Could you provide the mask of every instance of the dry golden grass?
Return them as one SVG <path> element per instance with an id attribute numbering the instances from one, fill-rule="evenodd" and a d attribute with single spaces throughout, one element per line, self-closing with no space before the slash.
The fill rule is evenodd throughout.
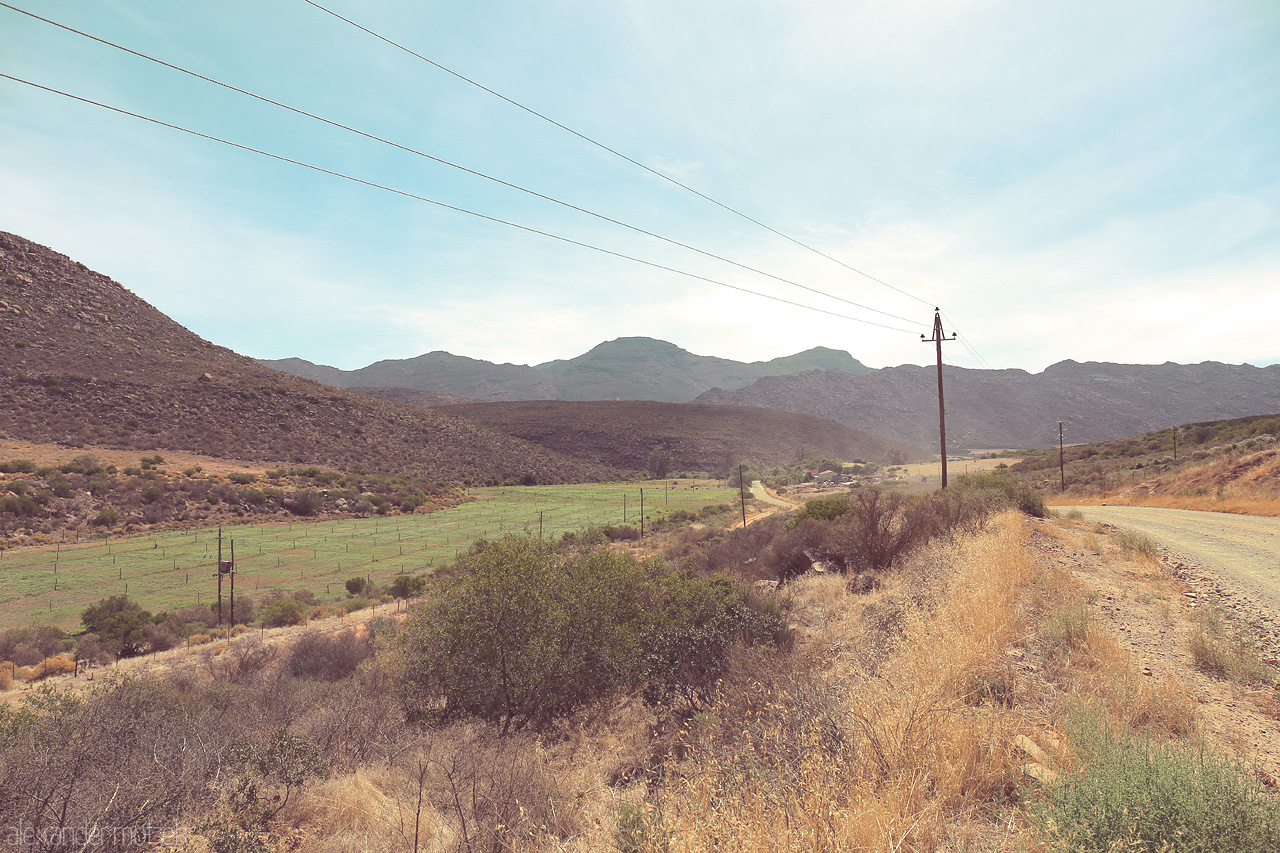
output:
<path id="1" fill-rule="evenodd" d="M 887 589 L 881 594 L 905 600 L 896 643 L 875 677 L 849 668 L 848 654 L 830 655 L 826 694 L 838 698 L 798 719 L 791 709 L 814 702 L 779 689 L 757 717 L 764 722 L 714 739 L 700 750 L 700 769 L 660 801 L 665 828 L 677 834 L 679 851 L 936 850 L 962 842 L 1016 783 L 1021 770 L 1012 739 L 1030 723 L 998 689 L 974 692 L 974 684 L 998 684 L 1008 665 L 1005 650 L 1022 637 L 1019 601 L 1034 575 L 1022 545 L 1026 524 L 1019 515 L 1006 514 L 988 532 L 939 546 L 922 558 L 949 592 L 937 605 L 911 588 Z M 846 612 L 859 612 L 863 602 L 837 596 L 829 579 L 800 581 L 794 597 L 813 627 L 809 642 L 839 649 L 866 641 Z M 820 622 L 812 616 L 825 605 L 831 617 Z M 897 581 L 905 587 L 912 578 L 910 571 Z"/>
<path id="2" fill-rule="evenodd" d="M 1064 569 L 1055 569 L 1036 578 L 1034 602 L 1038 638 L 1046 664 L 1046 676 L 1072 701 L 1101 702 L 1110 712 L 1115 723 L 1137 731 L 1148 731 L 1166 737 L 1184 737 L 1195 730 L 1195 704 L 1182 683 L 1172 678 L 1156 682 L 1138 675 L 1131 659 L 1113 635 L 1089 619 L 1089 594 L 1083 584 Z M 1126 563 L 1135 581 L 1158 589 L 1164 577 L 1158 560 L 1146 553 L 1115 547 L 1107 553 Z M 1089 528 L 1078 528 L 1048 532 L 1066 543 L 1083 542 L 1093 535 Z"/>
<path id="3" fill-rule="evenodd" d="M 1194 729 L 1194 707 L 1180 683 L 1140 677 L 1115 639 L 1090 620 L 1088 590 L 1065 569 L 1036 572 L 1027 544 L 1029 522 L 1019 514 L 1001 515 L 984 531 L 930 547 L 870 595 L 852 595 L 841 575 L 810 574 L 790 586 L 798 643 L 790 655 L 769 648 L 740 651 L 718 702 L 683 714 L 657 715 L 632 698 L 582 715 L 541 738 L 495 738 L 481 726 L 457 724 L 427 732 L 386 761 L 338 775 L 304 792 L 288 815 L 298 853 L 411 850 L 425 851 L 480 849 L 574 853 L 614 849 L 630 853 L 996 850 L 1026 850 L 1032 843 L 1015 804 L 1024 792 L 1027 753 L 1018 735 L 1066 756 L 1053 725 L 1074 702 L 1099 702 L 1129 729 L 1182 737 Z M 1091 532 L 1078 526 L 1055 534 L 1070 543 Z M 1109 559 L 1132 559 L 1107 539 Z M 1135 578 L 1150 568 L 1134 562 Z"/>
<path id="4" fill-rule="evenodd" d="M 1234 454 L 1150 480 L 1138 485 L 1089 496 L 1060 496 L 1047 502 L 1054 505 L 1080 504 L 1087 505 L 1118 504 L 1220 512 L 1280 518 L 1280 449 L 1268 449 L 1258 452 L 1239 455 Z"/>

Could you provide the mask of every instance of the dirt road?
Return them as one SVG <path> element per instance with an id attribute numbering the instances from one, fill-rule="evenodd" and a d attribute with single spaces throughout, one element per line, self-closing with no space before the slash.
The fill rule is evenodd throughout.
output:
<path id="1" fill-rule="evenodd" d="M 761 481 L 757 480 L 752 482 L 750 489 L 752 496 L 766 503 L 783 508 L 794 508 L 795 504 L 782 499 L 768 491 L 763 485 Z"/>
<path id="2" fill-rule="evenodd" d="M 1280 519 L 1197 511 L 1143 507 L 1108 506 L 1096 507 L 1076 507 L 1088 520 L 1108 523 L 1147 535 L 1159 543 L 1173 556 L 1213 576 L 1226 588 L 1241 595 L 1271 615 L 1280 614 Z M 1058 507 L 1064 514 L 1073 507 Z"/>

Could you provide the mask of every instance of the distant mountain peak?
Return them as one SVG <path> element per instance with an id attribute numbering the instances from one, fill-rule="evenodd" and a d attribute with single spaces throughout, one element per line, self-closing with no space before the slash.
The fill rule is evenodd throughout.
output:
<path id="1" fill-rule="evenodd" d="M 407 359 L 387 359 L 353 371 L 339 371 L 297 359 L 261 360 L 264 365 L 343 387 L 373 387 L 406 389 L 497 401 L 536 400 L 648 400 L 684 403 L 715 387 L 731 392 L 763 377 L 791 374 L 811 370 L 836 370 L 858 376 L 872 371 L 846 352 L 819 346 L 792 355 L 749 363 L 695 354 L 671 342 L 644 336 L 626 336 L 602 342 L 575 358 L 554 360 L 533 366 L 494 363 L 438 351 Z"/>

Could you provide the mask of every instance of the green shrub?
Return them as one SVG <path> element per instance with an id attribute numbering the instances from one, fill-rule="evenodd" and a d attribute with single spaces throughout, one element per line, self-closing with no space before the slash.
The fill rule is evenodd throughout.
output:
<path id="1" fill-rule="evenodd" d="M 758 603 L 726 576 L 705 581 L 691 572 L 670 573 L 658 558 L 638 563 L 632 555 L 605 550 L 564 549 L 534 537 L 508 536 L 495 542 L 479 541 L 455 563 L 453 576 L 434 575 L 434 593 L 397 634 L 394 669 L 398 672 L 401 690 L 412 716 L 445 720 L 467 714 L 502 724 L 503 732 L 528 726 L 539 728 L 620 688 L 647 685 L 646 696 L 652 701 L 706 697 L 719 678 L 729 650 L 735 642 L 783 638 L 786 626 L 777 613 Z"/>
<path id="2" fill-rule="evenodd" d="M 646 700 L 652 703 L 681 699 L 695 706 L 709 700 L 722 675 L 731 647 L 738 641 L 753 643 L 771 640 L 788 646 L 790 639 L 782 612 L 755 598 L 726 575 L 717 575 L 705 580 L 691 571 L 666 572 L 657 578 L 660 605 L 645 615 L 641 641 Z"/>
<path id="3" fill-rule="evenodd" d="M 405 599 L 420 595 L 425 591 L 427 584 L 427 577 L 423 575 L 399 575 L 393 579 L 387 589 L 393 597 Z"/>
<path id="4" fill-rule="evenodd" d="M 153 615 L 123 594 L 101 600 L 82 611 L 81 622 L 87 632 L 94 634 L 101 640 L 108 640 L 121 643 L 120 656 L 138 655 L 147 645 L 148 629 L 153 626 Z"/>
<path id="5" fill-rule="evenodd" d="M 794 523 L 798 524 L 807 519 L 828 521 L 849 513 L 853 510 L 853 506 L 848 499 L 841 497 L 827 497 L 807 501 L 801 511 L 795 516 Z"/>
<path id="6" fill-rule="evenodd" d="M 1228 851 L 1246 853 L 1280 850 L 1280 805 L 1264 793 L 1259 782 L 1238 760 L 1217 753 L 1205 746 L 1186 743 L 1161 744 L 1127 730 L 1114 730 L 1100 709 L 1081 712 L 1068 721 L 1069 737 L 1079 759 L 1079 769 L 1066 774 L 1062 784 L 1046 789 L 1042 798 L 1028 797 L 1037 834 L 1048 850 L 1088 853 L 1123 850 Z"/>
<path id="7" fill-rule="evenodd" d="M 23 495 L 11 495 L 0 498 L 0 513 L 29 518 L 41 515 L 40 505 L 30 497 Z"/>
<path id="8" fill-rule="evenodd" d="M 633 675 L 638 638 L 636 628 L 646 597 L 648 573 L 629 556 L 603 551 L 572 555 L 560 553 L 550 544 L 531 537 L 508 536 L 495 542 L 479 542 L 456 562 L 456 582 L 441 584 L 429 601 L 398 633 L 401 686 L 414 711 L 421 714 L 436 706 L 437 696 L 445 700 L 442 716 L 472 715 L 503 724 L 503 731 L 528 725 L 542 726 L 617 687 Z"/>
<path id="9" fill-rule="evenodd" d="M 348 579 L 344 584 L 345 588 L 350 595 L 360 595 L 364 590 L 367 584 L 366 578 L 362 576 Z"/>
<path id="10" fill-rule="evenodd" d="M 640 805 L 624 803 L 620 810 L 614 834 L 614 845 L 620 853 L 666 853 L 672 848 L 673 840 L 672 833 L 664 828 L 662 818 L 653 806 L 647 803 Z"/>
<path id="11" fill-rule="evenodd" d="M 292 514 L 300 516 L 314 516 L 323 509 L 324 502 L 322 494 L 312 490 L 305 490 L 296 493 L 291 501 L 287 503 L 286 507 Z"/>
<path id="12" fill-rule="evenodd" d="M 228 480 L 233 483 L 240 485 L 249 485 L 257 482 L 257 475 L 246 472 L 234 472 L 228 475 Z"/>
<path id="13" fill-rule="evenodd" d="M 964 474 L 956 478 L 957 485 L 972 490 L 993 492 L 1004 495 L 1011 505 L 1027 515 L 1038 518 L 1046 518 L 1047 512 L 1042 495 L 1030 486 L 1001 474 L 987 473 L 989 474 Z"/>
<path id="14" fill-rule="evenodd" d="M 27 459 L 19 459 L 0 462 L 0 473 L 10 474 L 17 473 L 34 473 L 37 467 L 34 461 Z"/>
<path id="15" fill-rule="evenodd" d="M 310 605 L 295 598 L 283 598 L 267 602 L 258 608 L 258 620 L 264 627 L 279 627 L 305 624 L 311 609 Z"/>
<path id="16" fill-rule="evenodd" d="M 108 506 L 102 508 L 92 522 L 93 526 L 117 526 L 120 522 L 120 516 L 118 511 L 112 507 Z"/>
<path id="17" fill-rule="evenodd" d="M 61 466 L 59 470 L 64 474 L 75 473 L 85 475 L 100 473 L 104 470 L 97 457 L 91 454 L 82 454 L 75 457 L 67 464 Z"/>
<path id="18" fill-rule="evenodd" d="M 612 541 L 635 541 L 640 539 L 640 532 L 638 528 L 628 525 L 612 526 L 614 525 L 607 525 L 602 529 L 605 536 Z"/>

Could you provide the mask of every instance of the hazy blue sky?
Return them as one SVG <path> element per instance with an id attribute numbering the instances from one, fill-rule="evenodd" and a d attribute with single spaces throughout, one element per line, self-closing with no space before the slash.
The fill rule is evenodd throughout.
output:
<path id="1" fill-rule="evenodd" d="M 297 0 L 197 3 L 156 0 L 13 0 L 13 5 L 193 70 L 791 280 L 911 320 L 910 324 L 789 286 L 280 110 L 0 8 L 0 71 L 189 128 L 751 290 L 894 326 L 895 331 L 780 304 L 242 152 L 0 79 L 0 228 L 34 239 L 107 274 L 202 336 L 254 357 L 296 356 L 345 368 L 437 350 L 516 364 L 571 357 L 604 340 L 633 334 L 663 338 L 695 352 L 755 361 L 819 345 L 847 349 L 870 366 L 931 362 L 933 349 L 918 340 L 938 303 L 989 366 L 1039 370 L 1058 360 L 1280 362 L 1280 4 L 1273 0 L 830 2 L 826 0 L 585 0 L 433 2 L 321 0 L 332 9 L 911 295 L 907 296 L 798 247 Z M 951 363 L 980 366 L 960 344 L 946 345 Z"/>

